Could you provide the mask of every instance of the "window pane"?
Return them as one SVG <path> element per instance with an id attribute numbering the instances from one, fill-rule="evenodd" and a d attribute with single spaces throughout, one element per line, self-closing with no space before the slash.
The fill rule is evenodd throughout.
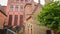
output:
<path id="1" fill-rule="evenodd" d="M 19 9 L 18 4 L 15 8 L 16 11 L 18 11 L 18 7 Z"/>
<path id="2" fill-rule="evenodd" d="M 13 7 L 14 8 L 12 4 L 10 7 L 10 11 L 13 11 Z"/>
<path id="3" fill-rule="evenodd" d="M 23 15 L 20 15 L 20 26 L 24 25 L 23 24 Z"/>
<path id="4" fill-rule="evenodd" d="M 14 25 L 17 25 L 18 21 L 18 15 L 15 15 L 14 20 Z"/>
<path id="5" fill-rule="evenodd" d="M 9 15 L 9 18 L 8 25 L 11 25 L 12 23 L 12 15 Z"/>
<path id="6" fill-rule="evenodd" d="M 22 12 L 23 9 L 23 5 L 20 5 L 20 9 Z"/>

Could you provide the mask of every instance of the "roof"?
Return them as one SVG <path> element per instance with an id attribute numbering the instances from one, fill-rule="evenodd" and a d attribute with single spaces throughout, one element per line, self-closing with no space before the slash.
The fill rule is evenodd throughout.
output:
<path id="1" fill-rule="evenodd" d="M 7 16 L 6 14 L 6 10 L 5 12 L 1 5 L 0 4 L 0 12 L 2 13 L 6 16 Z"/>

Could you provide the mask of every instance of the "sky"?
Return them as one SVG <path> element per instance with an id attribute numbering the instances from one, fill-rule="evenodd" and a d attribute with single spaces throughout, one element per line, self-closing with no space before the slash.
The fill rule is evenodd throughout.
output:
<path id="1" fill-rule="evenodd" d="M 0 0 L 0 4 L 3 6 L 4 4 L 6 6 L 7 5 L 7 1 L 9 0 Z M 45 1 L 44 3 L 44 0 L 40 0 L 42 5 L 44 5 Z M 34 0 L 34 1 L 38 3 L 38 0 Z"/>

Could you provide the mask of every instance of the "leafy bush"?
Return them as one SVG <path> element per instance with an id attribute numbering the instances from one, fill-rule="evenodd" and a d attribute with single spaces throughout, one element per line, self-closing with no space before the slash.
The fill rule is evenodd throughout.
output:
<path id="1" fill-rule="evenodd" d="M 60 32 L 60 2 L 58 1 L 54 2 L 52 2 L 45 5 L 42 9 L 41 13 L 39 14 L 38 15 L 38 20 L 40 23 L 41 24 L 39 25 L 48 26 L 53 29 L 57 29 L 58 32 Z"/>

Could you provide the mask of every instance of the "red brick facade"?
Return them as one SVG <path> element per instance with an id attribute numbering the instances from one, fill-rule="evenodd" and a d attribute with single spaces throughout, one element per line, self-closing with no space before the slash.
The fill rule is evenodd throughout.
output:
<path id="1" fill-rule="evenodd" d="M 7 21 L 6 25 L 14 26 L 18 26 L 16 25 L 20 26 L 23 25 L 24 21 L 24 14 L 25 6 L 28 4 L 33 4 L 33 0 L 8 0 L 7 7 L 4 7 L 5 11 L 6 10 L 7 17 Z M 5 8 L 6 8 L 7 9 L 5 9 Z M 29 9 L 28 8 L 28 10 L 29 10 Z"/>
<path id="2" fill-rule="evenodd" d="M 3 26 L 6 21 L 6 19 L 7 15 L 6 15 L 4 10 L 3 9 L 1 5 L 0 7 L 0 29 L 3 29 L 4 26 Z"/>
<path id="3" fill-rule="evenodd" d="M 7 22 L 5 24 L 10 26 L 17 26 L 17 25 L 20 26 L 20 25 L 23 25 L 24 22 L 24 13 L 25 13 L 25 8 L 28 5 L 31 5 L 27 7 L 28 9 L 26 9 L 26 10 L 28 10 L 26 11 L 29 14 L 31 13 L 31 10 L 28 7 L 30 7 L 31 8 L 31 6 L 34 6 L 34 1 L 33 0 L 8 0 L 8 2 L 7 2 L 7 6 L 2 6 L 5 11 L 6 11 L 6 14 L 7 14 Z M 22 16 L 23 18 L 21 18 Z M 34 7 L 33 7 L 34 8 Z M 27 11 L 28 11 L 28 12 Z M 10 17 L 10 18 L 9 17 Z"/>
<path id="4" fill-rule="evenodd" d="M 7 9 L 7 13 L 6 11 L 8 18 L 7 17 L 8 21 L 7 25 L 14 26 L 18 26 L 16 25 L 20 26 L 22 24 L 23 26 L 23 22 L 24 12 L 24 5 L 25 5 L 24 0 L 22 4 L 21 2 L 23 1 L 17 0 L 8 0 Z M 20 23 L 20 21 L 21 21 L 21 22 Z"/>

